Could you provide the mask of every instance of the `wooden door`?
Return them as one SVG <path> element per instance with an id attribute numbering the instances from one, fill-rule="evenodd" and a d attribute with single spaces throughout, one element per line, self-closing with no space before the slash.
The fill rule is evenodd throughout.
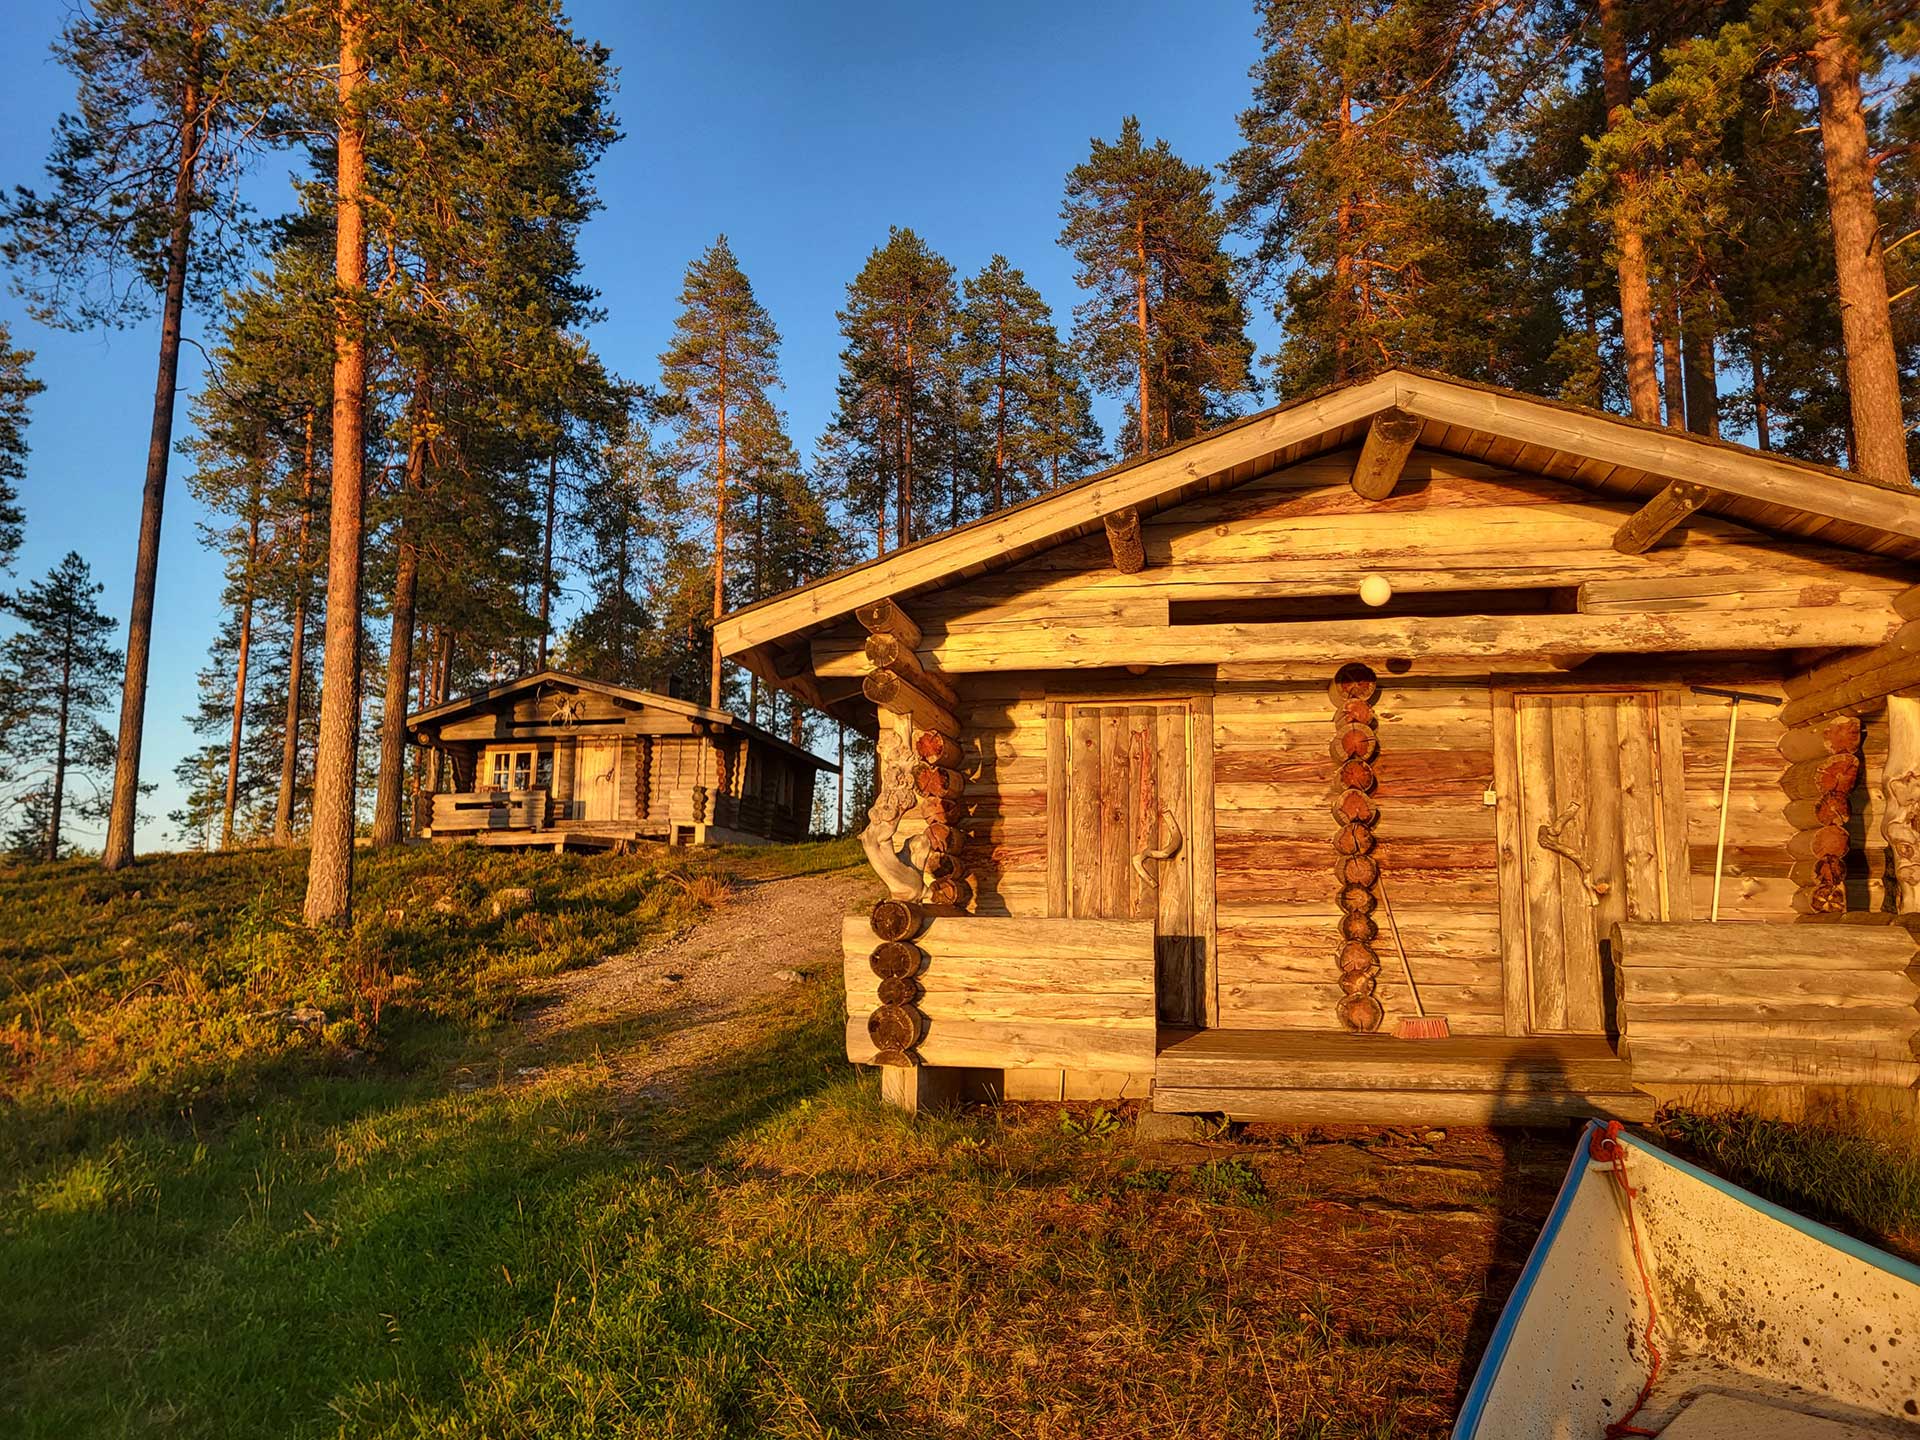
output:
<path id="1" fill-rule="evenodd" d="M 1678 918 L 1672 860 L 1684 885 L 1685 845 L 1678 790 L 1663 792 L 1663 770 L 1677 788 L 1679 756 L 1662 757 L 1657 694 L 1650 691 L 1559 692 L 1514 694 L 1513 786 L 1517 792 L 1517 843 L 1523 904 L 1506 912 L 1524 928 L 1524 974 L 1507 979 L 1524 987 L 1526 1032 L 1536 1034 L 1605 1034 L 1617 1029 L 1612 1011 L 1610 932 L 1618 921 Z"/>
<path id="2" fill-rule="evenodd" d="M 1156 921 L 1156 994 L 1160 1024 L 1195 1028 L 1204 1023 L 1205 941 L 1196 924 L 1194 856 L 1210 847 L 1196 843 L 1196 827 L 1211 823 L 1211 816 L 1197 816 L 1192 802 L 1190 712 L 1187 702 L 1118 702 L 1068 705 L 1065 712 L 1066 773 L 1066 914 L 1075 918 L 1152 919 Z"/>
<path id="3" fill-rule="evenodd" d="M 575 789 L 579 818 L 590 821 L 610 821 L 617 818 L 621 743 L 618 738 L 582 738 L 577 743 Z"/>

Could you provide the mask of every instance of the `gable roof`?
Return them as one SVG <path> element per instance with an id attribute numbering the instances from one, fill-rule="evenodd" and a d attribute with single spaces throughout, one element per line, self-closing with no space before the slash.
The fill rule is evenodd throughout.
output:
<path id="1" fill-rule="evenodd" d="M 822 770 L 835 771 L 838 765 L 727 712 L 669 696 L 547 668 L 410 714 L 406 723 L 410 729 L 485 708 L 526 691 L 550 684 L 600 694 L 635 705 L 670 712 L 745 734 Z"/>
<path id="2" fill-rule="evenodd" d="M 1360 444 L 1374 415 L 1394 407 L 1423 421 L 1418 447 L 1542 474 L 1618 499 L 1642 501 L 1677 479 L 1697 482 L 1715 492 L 1705 509 L 1752 527 L 1868 553 L 1920 562 L 1920 489 L 1884 484 L 1841 470 L 1600 411 L 1414 369 L 1400 368 L 1255 413 L 1150 456 L 1127 462 L 948 532 L 919 542 L 723 616 L 714 629 L 723 654 L 733 657 L 825 627 L 873 599 L 906 597 L 995 569 L 1096 530 L 1108 513 L 1133 505 L 1144 515 L 1271 473 L 1317 454 Z"/>

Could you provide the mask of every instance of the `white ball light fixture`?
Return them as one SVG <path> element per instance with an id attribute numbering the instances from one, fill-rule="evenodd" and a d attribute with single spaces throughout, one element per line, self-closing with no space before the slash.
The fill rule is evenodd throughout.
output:
<path id="1" fill-rule="evenodd" d="M 1378 574 L 1369 574 L 1362 579 L 1359 588 L 1359 596 L 1367 606 L 1378 607 L 1385 605 L 1393 594 L 1391 583 L 1385 576 Z"/>

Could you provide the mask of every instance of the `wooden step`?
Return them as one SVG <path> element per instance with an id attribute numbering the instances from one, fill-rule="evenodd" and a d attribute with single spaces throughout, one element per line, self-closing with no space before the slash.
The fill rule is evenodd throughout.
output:
<path id="1" fill-rule="evenodd" d="M 1168 1087 L 1155 1081 L 1151 1108 L 1160 1113 L 1223 1115 L 1233 1120 L 1303 1124 L 1453 1125 L 1520 1126 L 1590 1118 L 1617 1119 L 1630 1123 L 1644 1123 L 1652 1119 L 1656 1101 L 1641 1090 L 1605 1093 L 1406 1090 L 1326 1090 L 1280 1088 Z"/>
<path id="2" fill-rule="evenodd" d="M 1242 1119 L 1367 1123 L 1531 1123 L 1594 1115 L 1631 1120 L 1650 1119 L 1654 1102 L 1633 1085 L 1631 1069 L 1602 1037 L 1456 1037 L 1443 1040 L 1409 1041 L 1331 1031 L 1163 1031 L 1155 1066 L 1154 1109 L 1178 1113 L 1222 1113 Z"/>

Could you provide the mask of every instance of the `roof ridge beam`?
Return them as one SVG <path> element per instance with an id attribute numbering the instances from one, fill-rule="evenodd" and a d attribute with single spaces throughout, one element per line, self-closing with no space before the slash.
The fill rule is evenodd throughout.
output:
<path id="1" fill-rule="evenodd" d="M 1351 489 L 1357 494 L 1371 501 L 1385 500 L 1398 484 L 1410 455 L 1421 435 L 1425 423 L 1418 416 L 1396 406 L 1381 411 L 1373 416 L 1350 478 Z"/>
<path id="2" fill-rule="evenodd" d="M 1613 539 L 1613 548 L 1620 553 L 1630 555 L 1644 554 L 1716 497 L 1718 493 L 1709 487 L 1689 481 L 1676 480 L 1666 485 L 1620 526 Z"/>

